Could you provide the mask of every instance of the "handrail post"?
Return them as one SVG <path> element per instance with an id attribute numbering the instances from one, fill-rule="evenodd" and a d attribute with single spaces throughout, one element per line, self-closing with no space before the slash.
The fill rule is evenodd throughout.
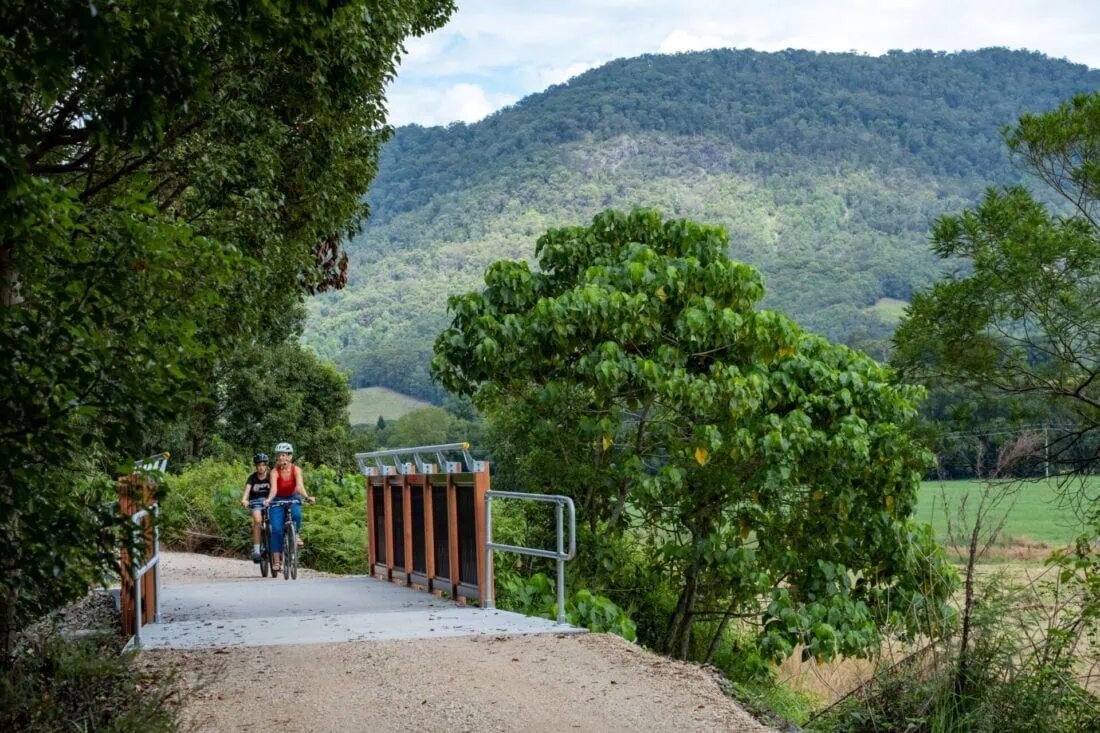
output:
<path id="1" fill-rule="evenodd" d="M 488 491 L 486 495 L 485 507 L 486 517 L 486 538 L 485 545 L 486 555 L 485 572 L 488 580 L 486 583 L 485 608 L 492 608 L 495 583 L 492 579 L 492 564 L 490 553 L 496 550 L 549 559 L 556 561 L 557 589 L 557 623 L 564 625 L 568 623 L 565 611 L 565 563 L 576 555 L 576 520 L 574 503 L 569 496 L 505 491 Z M 493 498 L 515 499 L 539 502 L 551 503 L 555 504 L 556 538 L 557 542 L 555 550 L 550 550 L 495 543 L 492 538 L 491 519 L 491 502 Z M 569 550 L 565 549 L 564 526 L 564 511 L 568 506 L 570 527 Z"/>
<path id="2" fill-rule="evenodd" d="M 154 524 L 154 557 L 156 561 L 152 569 L 154 574 L 154 623 L 162 623 L 161 610 L 161 581 L 159 543 L 159 502 L 153 504 Z"/>
<path id="3" fill-rule="evenodd" d="M 489 609 L 494 609 L 494 588 L 495 584 L 493 575 L 492 544 L 492 521 L 491 508 L 492 496 L 486 493 L 485 500 L 485 534 L 486 540 L 484 576 L 485 597 L 484 608 Z"/>
<path id="4" fill-rule="evenodd" d="M 139 574 L 139 566 L 136 561 L 132 565 L 132 573 L 134 580 L 135 606 L 135 617 L 134 644 L 136 648 L 141 648 L 142 644 L 141 631 L 143 617 L 142 608 L 142 575 Z"/>
<path id="5" fill-rule="evenodd" d="M 565 602 L 564 539 L 563 516 L 563 507 L 561 502 L 555 502 L 557 546 L 558 556 L 556 561 L 557 567 L 557 595 L 558 613 L 557 624 L 566 624 Z"/>

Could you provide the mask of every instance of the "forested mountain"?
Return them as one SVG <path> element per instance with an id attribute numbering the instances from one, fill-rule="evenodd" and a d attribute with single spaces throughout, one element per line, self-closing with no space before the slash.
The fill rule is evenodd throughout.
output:
<path id="1" fill-rule="evenodd" d="M 988 186 L 1020 181 L 1000 137 L 1001 128 L 1024 112 L 1047 110 L 1074 93 L 1100 89 L 1100 71 L 1033 53 L 990 49 L 967 53 L 897 52 L 880 57 L 795 51 L 772 53 L 730 50 L 618 60 L 520 102 L 476 124 L 442 128 L 402 127 L 383 150 L 380 171 L 368 196 L 373 217 L 362 233 L 347 244 L 353 266 L 346 290 L 313 300 L 305 341 L 352 373 L 354 386 L 385 385 L 420 397 L 439 398 L 427 375 L 432 341 L 446 321 L 446 295 L 478 287 L 485 266 L 501 257 L 531 257 L 536 237 L 553 225 L 584 224 L 602 208 L 656 207 L 671 215 L 726 225 L 731 235 L 731 255 L 760 267 L 769 285 L 766 306 L 785 310 L 804 326 L 838 340 L 888 336 L 903 302 L 942 273 L 942 265 L 928 251 L 928 230 L 936 215 L 972 204 Z"/>

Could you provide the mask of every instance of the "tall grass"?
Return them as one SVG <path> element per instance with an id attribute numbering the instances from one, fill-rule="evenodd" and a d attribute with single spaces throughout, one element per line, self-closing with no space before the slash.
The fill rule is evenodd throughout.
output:
<path id="1" fill-rule="evenodd" d="M 1100 557 L 1088 534 L 1079 539 L 1072 550 L 1055 551 L 1047 562 L 1048 569 L 1024 580 L 1004 572 L 982 573 L 980 564 L 1001 537 L 1022 487 L 1006 479 L 1019 461 L 1034 453 L 1034 441 L 1027 435 L 1000 451 L 994 470 L 952 506 L 945 496 L 945 540 L 963 559 L 964 589 L 957 600 L 959 623 L 952 632 L 897 662 L 882 656 L 870 680 L 810 722 L 814 730 L 860 733 L 875 731 L 969 731 L 981 733 L 1100 730 L 1100 698 L 1096 697 L 1100 648 L 1095 643 L 1100 624 Z"/>

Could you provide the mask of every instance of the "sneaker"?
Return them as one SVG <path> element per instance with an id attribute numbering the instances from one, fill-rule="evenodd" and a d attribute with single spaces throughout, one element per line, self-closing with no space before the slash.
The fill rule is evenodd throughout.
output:
<path id="1" fill-rule="evenodd" d="M 260 563 L 262 559 L 261 552 L 255 551 L 251 554 L 251 558 L 254 563 Z"/>

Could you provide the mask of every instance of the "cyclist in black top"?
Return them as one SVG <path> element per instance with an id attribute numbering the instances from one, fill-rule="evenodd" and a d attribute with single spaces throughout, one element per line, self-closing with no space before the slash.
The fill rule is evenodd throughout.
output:
<path id="1" fill-rule="evenodd" d="M 254 456 L 256 471 L 250 475 L 246 482 L 241 500 L 242 507 L 251 508 L 253 523 L 252 527 L 253 543 L 252 560 L 256 563 L 261 562 L 260 543 L 260 537 L 263 506 L 274 496 L 274 488 L 271 475 L 268 468 L 269 457 L 265 454 L 259 453 Z"/>

